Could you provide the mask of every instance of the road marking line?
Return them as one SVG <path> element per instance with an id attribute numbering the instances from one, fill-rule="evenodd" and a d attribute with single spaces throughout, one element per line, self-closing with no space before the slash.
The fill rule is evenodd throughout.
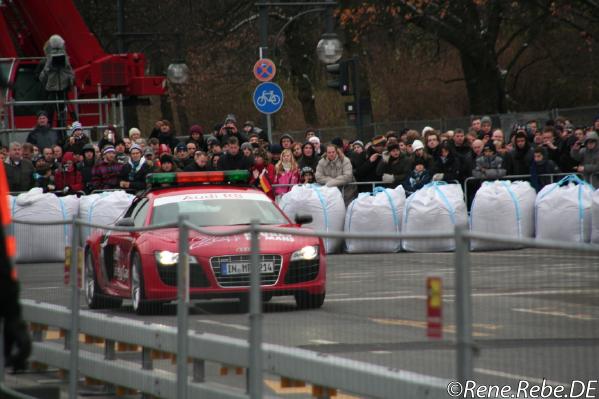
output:
<path id="1" fill-rule="evenodd" d="M 392 352 L 390 351 L 380 350 L 376 350 L 378 351 L 370 351 L 371 354 L 382 354 L 380 355 L 392 354 Z"/>
<path id="2" fill-rule="evenodd" d="M 427 322 L 414 320 L 394 319 L 377 319 L 371 318 L 370 320 L 376 323 L 386 325 L 392 325 L 408 327 L 416 328 L 421 329 L 427 329 L 428 327 Z M 451 334 L 455 334 L 456 332 L 455 326 L 451 324 L 443 326 L 443 332 Z M 487 337 L 491 335 L 491 334 L 473 331 L 473 336 L 478 337 Z"/>
<path id="3" fill-rule="evenodd" d="M 589 321 L 595 320 L 595 318 L 590 315 L 586 314 L 570 314 L 556 309 L 540 308 L 535 309 L 519 308 L 513 308 L 512 311 L 542 315 L 559 317 L 563 317 L 571 319 Z"/>
<path id="4" fill-rule="evenodd" d="M 64 287 L 60 286 L 53 286 L 49 287 L 30 287 L 22 289 L 24 291 L 28 291 L 43 290 L 60 289 L 64 289 Z"/>
<path id="5" fill-rule="evenodd" d="M 527 296 L 535 296 L 569 294 L 599 293 L 599 289 L 565 289 L 563 290 L 543 290 L 533 291 L 529 290 L 525 291 L 503 292 L 491 293 L 473 293 L 472 297 L 494 297 Z M 349 302 L 372 301 L 398 300 L 419 299 L 427 299 L 427 297 L 423 295 L 399 295 L 397 296 L 362 297 L 339 298 L 335 298 L 325 301 L 328 302 Z M 446 294 L 443 298 L 455 298 L 455 295 L 451 294 Z"/>
<path id="6" fill-rule="evenodd" d="M 338 342 L 325 340 L 319 339 L 313 339 L 315 340 L 310 340 L 310 342 L 317 344 L 327 345 L 331 345 L 338 344 Z"/>
<path id="7" fill-rule="evenodd" d="M 520 381 L 524 380 L 535 384 L 540 385 L 543 383 L 543 379 L 534 377 L 519 375 L 495 370 L 480 368 L 473 368 L 476 373 L 482 374 L 499 377 Z M 559 385 L 568 387 L 571 385 L 568 383 L 561 382 L 549 380 L 545 380 L 546 384 L 554 386 L 558 386 Z"/>
<path id="8" fill-rule="evenodd" d="M 223 327 L 227 327 L 243 331 L 248 331 L 249 327 L 241 325 L 220 322 L 213 320 L 197 320 L 197 322 L 207 324 L 215 325 Z"/>

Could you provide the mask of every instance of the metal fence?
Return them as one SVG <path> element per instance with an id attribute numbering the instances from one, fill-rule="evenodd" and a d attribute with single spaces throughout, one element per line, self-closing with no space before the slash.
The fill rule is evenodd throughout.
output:
<path id="1" fill-rule="evenodd" d="M 129 307 L 104 311 L 89 311 L 82 303 L 79 283 L 86 280 L 81 251 L 70 251 L 70 277 L 70 289 L 44 299 L 29 283 L 41 280 L 37 273 L 50 277 L 50 270 L 62 270 L 62 265 L 19 265 L 24 288 L 24 317 L 31 325 L 35 342 L 31 362 L 36 367 L 51 367 L 46 372 L 57 374 L 68 384 L 69 398 L 81 393 L 90 394 L 90 384 L 99 384 L 101 392 L 125 394 L 131 391 L 164 398 L 198 397 L 256 398 L 301 391 L 326 398 L 337 393 L 379 398 L 416 397 L 445 398 L 450 380 L 465 385 L 470 381 L 512 385 L 516 376 L 537 386 L 542 379 L 564 383 L 565 377 L 597 375 L 596 359 L 599 337 L 598 284 L 599 247 L 474 233 L 461 226 L 454 231 L 425 234 L 352 234 L 341 232 L 317 232 L 252 225 L 225 232 L 197 227 L 182 217 L 177 224 L 139 228 L 99 226 L 79 220 L 72 220 L 71 248 L 81 248 L 79 229 L 85 227 L 129 234 L 143 230 L 172 229 L 179 241 L 179 255 L 175 280 L 179 291 L 176 307 L 164 306 L 157 316 L 133 317 Z M 323 309 L 297 311 L 294 302 L 283 296 L 268 299 L 260 289 L 259 250 L 275 238 L 298 239 L 305 236 L 317 236 L 325 240 L 456 240 L 456 253 L 396 253 L 330 254 L 327 258 L 327 295 Z M 228 243 L 232 251 L 237 251 L 236 237 L 249 234 L 251 246 L 240 250 L 251 255 L 249 314 L 240 312 L 236 302 L 224 301 L 196 304 L 189 299 L 194 276 L 189 254 L 189 238 L 199 234 Z M 469 242 L 473 239 L 516 244 L 532 249 L 516 251 L 469 253 Z M 577 366 L 564 372 L 563 361 Z"/>
<path id="2" fill-rule="evenodd" d="M 569 108 L 556 108 L 548 110 L 488 115 L 492 118 L 494 128 L 500 128 L 504 131 L 510 131 L 515 124 L 524 124 L 530 120 L 536 120 L 541 127 L 547 120 L 563 117 L 569 120 L 576 126 L 588 126 L 592 125 L 594 117 L 599 115 L 599 105 Z M 400 120 L 377 122 L 364 126 L 365 131 L 373 132 L 373 135 L 383 134 L 390 130 L 397 131 L 404 129 L 414 129 L 420 131 L 425 127 L 429 126 L 442 132 L 459 128 L 467 130 L 471 123 L 472 115 L 466 116 L 449 118 L 445 117 L 416 120 Z M 328 142 L 335 137 L 354 138 L 356 134 L 354 125 L 329 127 L 319 129 L 321 141 Z M 297 138 L 304 137 L 304 130 L 296 130 L 288 132 Z"/>

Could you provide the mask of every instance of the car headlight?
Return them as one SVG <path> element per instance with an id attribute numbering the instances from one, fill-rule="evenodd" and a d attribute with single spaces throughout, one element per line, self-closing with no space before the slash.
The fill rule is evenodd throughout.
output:
<path id="1" fill-rule="evenodd" d="M 156 260 L 160 265 L 165 266 L 173 266 L 178 263 L 179 253 L 172 252 L 168 251 L 159 251 L 155 253 Z M 189 263 L 198 263 L 194 256 L 189 256 Z"/>
<path id="2" fill-rule="evenodd" d="M 306 246 L 297 251 L 293 252 L 291 256 L 290 261 L 306 260 L 313 260 L 318 258 L 319 252 L 319 247 L 315 245 L 316 246 Z"/>

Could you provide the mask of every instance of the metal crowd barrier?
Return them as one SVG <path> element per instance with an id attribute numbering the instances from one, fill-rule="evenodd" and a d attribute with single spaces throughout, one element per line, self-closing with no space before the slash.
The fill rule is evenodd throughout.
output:
<path id="1" fill-rule="evenodd" d="M 305 381 L 321 387 L 328 387 L 363 396 L 381 398 L 396 398 L 399 392 L 405 392 L 407 397 L 430 398 L 446 398 L 447 381 L 440 378 L 334 357 L 300 349 L 262 343 L 260 275 L 259 268 L 259 233 L 275 233 L 334 238 L 363 238 L 364 235 L 339 232 L 314 232 L 283 228 L 271 228 L 255 224 L 231 231 L 221 232 L 196 226 L 188 222 L 186 215 L 180 215 L 178 223 L 136 228 L 98 225 L 73 218 L 71 248 L 79 247 L 79 229 L 83 226 L 111 231 L 134 232 L 179 227 L 179 258 L 177 268 L 177 328 L 103 315 L 79 309 L 80 297 L 78 280 L 78 250 L 71 250 L 70 267 L 70 307 L 43 304 L 28 300 L 22 300 L 24 320 L 37 325 L 52 326 L 65 332 L 64 344 L 43 341 L 39 331 L 34 337 L 32 360 L 68 371 L 69 398 L 77 398 L 79 374 L 120 387 L 124 387 L 157 397 L 184 399 L 189 397 L 228 398 L 262 398 L 263 372 L 275 374 L 297 381 Z M 189 333 L 188 322 L 189 302 L 189 261 L 187 239 L 190 230 L 213 236 L 227 236 L 247 233 L 251 234 L 252 264 L 250 283 L 250 342 L 216 335 Z M 248 379 L 246 392 L 205 382 L 205 361 L 239 366 L 248 369 Z M 115 362 L 114 346 L 118 342 L 141 346 L 141 365 L 128 361 Z M 153 351 L 175 354 L 177 365 L 176 374 L 153 371 L 151 356 Z M 105 348 L 104 359 L 98 360 L 96 354 L 82 349 L 79 343 L 79 332 L 103 341 Z M 432 234 L 380 234 L 367 237 L 376 239 L 452 238 L 453 232 Z M 13 220 L 13 224 L 54 225 L 67 224 L 63 221 L 29 222 Z M 188 358 L 193 361 L 193 382 L 188 382 Z M 188 331 L 186 335 L 177 332 Z"/>

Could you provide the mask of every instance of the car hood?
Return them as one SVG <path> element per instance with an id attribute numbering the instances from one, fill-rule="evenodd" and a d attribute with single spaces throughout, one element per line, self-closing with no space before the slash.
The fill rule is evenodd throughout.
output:
<path id="1" fill-rule="evenodd" d="M 205 257 L 242 254 L 251 252 L 251 237 L 250 233 L 222 236 L 216 236 L 205 234 L 192 230 L 189 230 L 189 254 L 195 256 Z M 261 253 L 288 253 L 299 249 L 307 245 L 318 245 L 319 241 L 317 237 L 307 237 L 288 234 L 270 233 L 260 233 L 259 245 Z M 173 248 L 174 251 L 177 246 L 179 233 L 177 229 L 162 229 L 145 233 L 147 238 L 152 240 L 154 249 L 160 247 L 160 242 L 165 243 L 165 248 Z M 206 228 L 212 231 L 219 233 L 238 230 L 245 226 L 219 226 Z M 272 227 L 292 227 L 288 225 L 269 226 Z M 299 231 L 311 231 L 308 229 L 296 228 Z"/>

